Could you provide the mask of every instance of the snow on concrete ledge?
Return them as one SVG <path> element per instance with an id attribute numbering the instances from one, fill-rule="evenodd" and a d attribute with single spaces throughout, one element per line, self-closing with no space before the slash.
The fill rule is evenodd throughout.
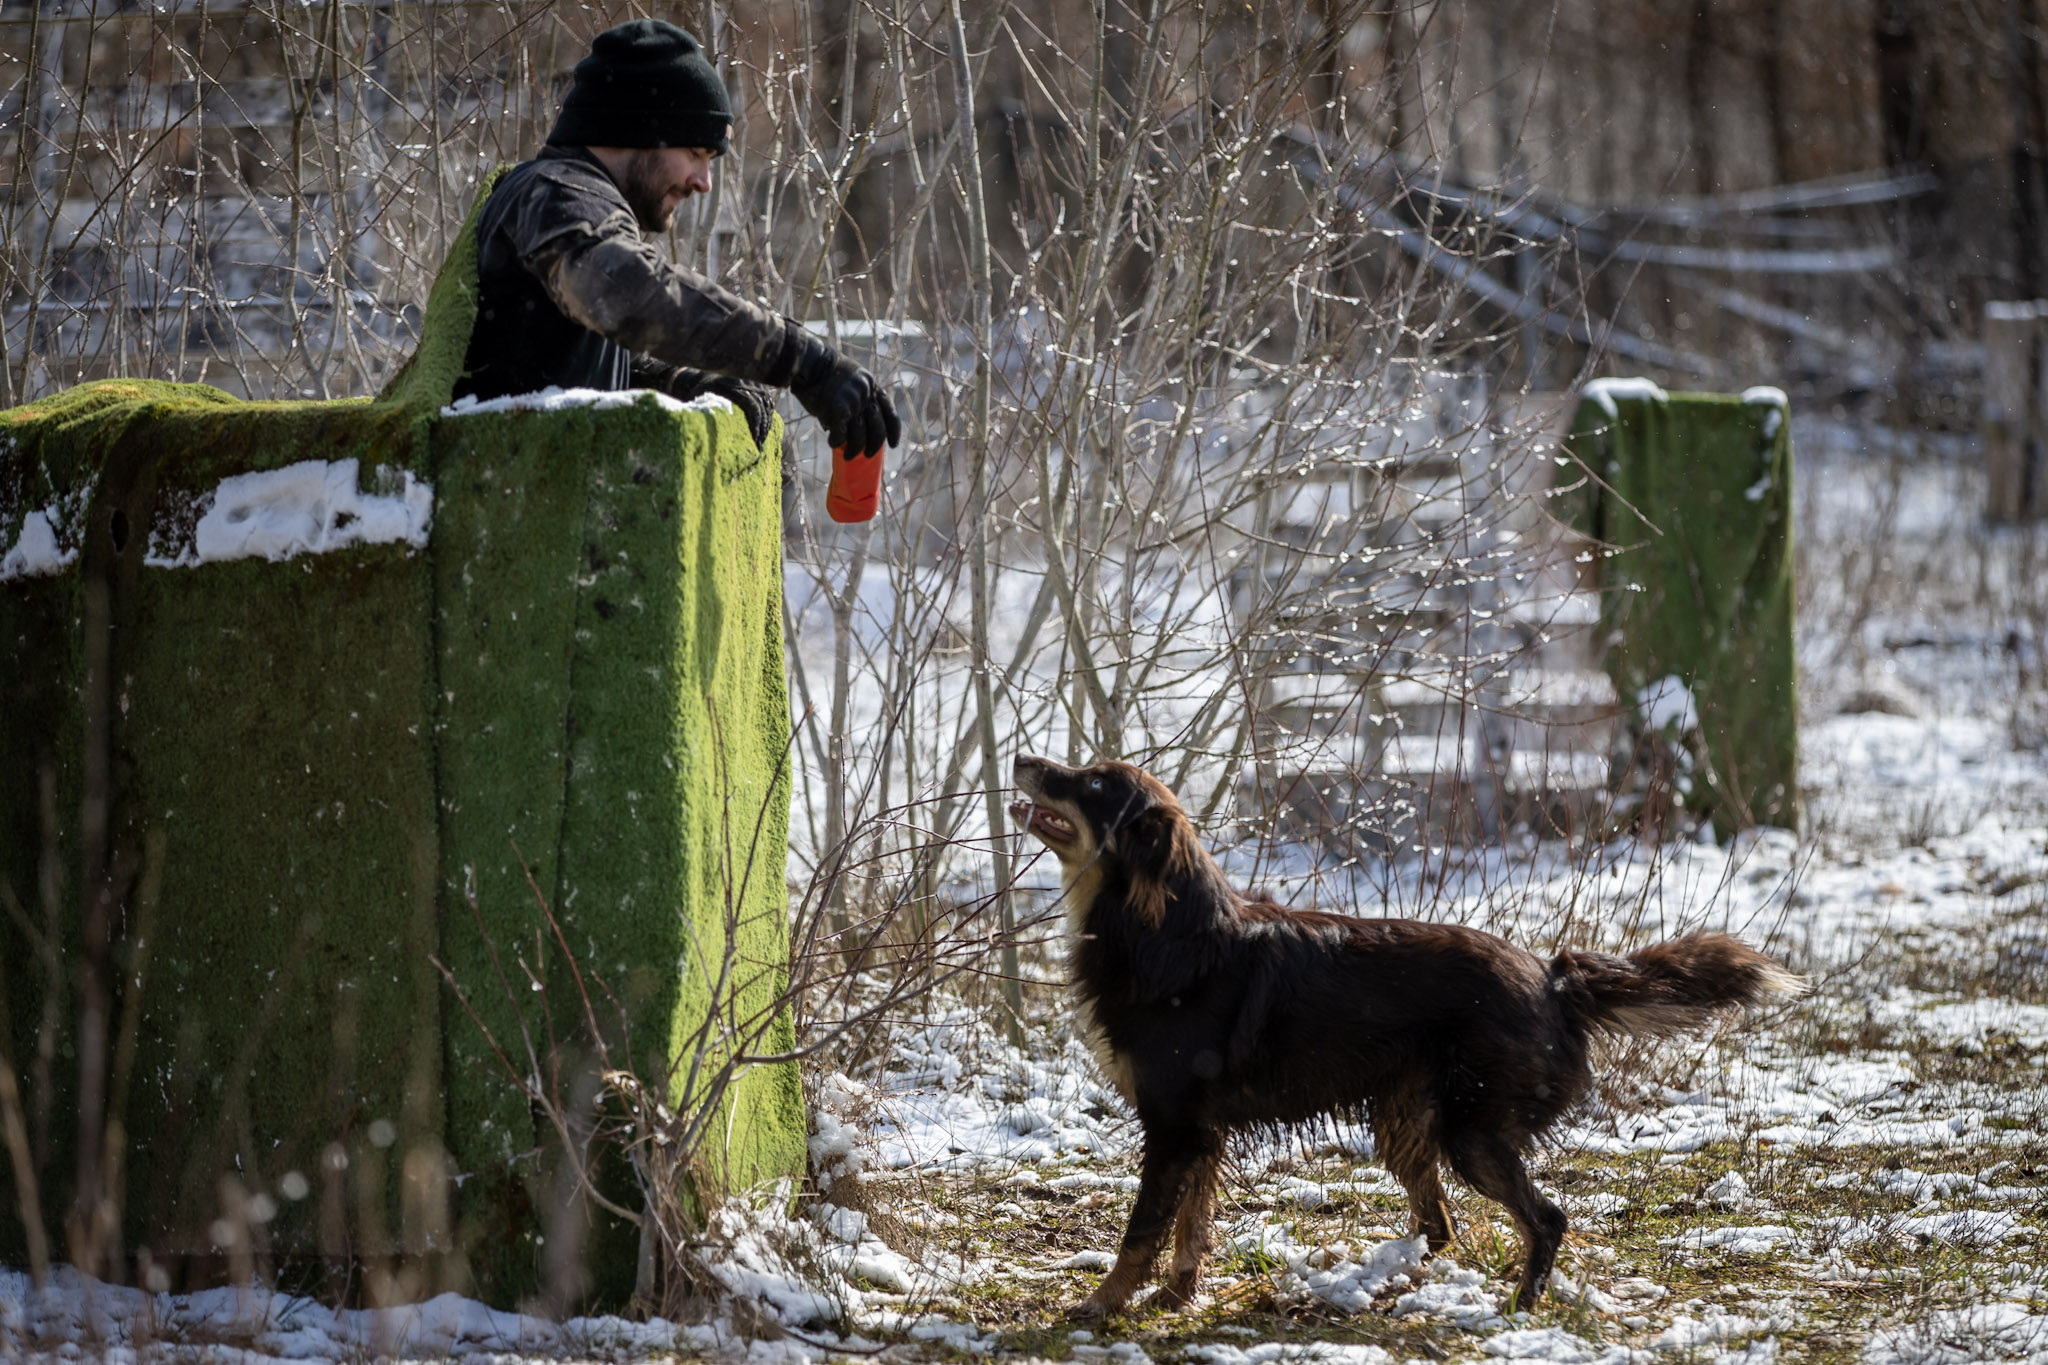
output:
<path id="1" fill-rule="evenodd" d="M 1644 377 L 1595 378 L 1580 389 L 1582 399 L 1596 402 L 1610 420 L 1618 417 L 1617 400 L 1642 400 L 1663 403 L 1668 401 L 1668 393 L 1653 381 Z"/>
<path id="2" fill-rule="evenodd" d="M 254 557 L 280 563 L 303 553 L 329 553 L 357 546 L 402 543 L 418 550 L 427 544 L 434 502 L 434 488 L 408 471 L 377 467 L 372 492 L 361 492 L 357 459 L 303 461 L 278 469 L 231 476 L 187 504 L 196 517 L 158 517 L 143 563 L 154 568 L 186 568 Z M 0 582 L 58 575 L 78 560 L 77 535 L 59 536 L 59 526 L 77 527 L 78 520 L 52 507 L 27 513 L 13 546 L 0 559 Z"/>
<path id="3" fill-rule="evenodd" d="M 188 536 L 156 528 L 144 563 L 153 567 L 182 568 L 248 558 L 283 561 L 302 553 L 327 553 L 362 545 L 402 543 L 424 549 L 431 524 L 434 488 L 406 471 L 379 466 L 375 475 L 378 492 L 360 492 L 358 460 L 351 458 L 337 461 L 302 461 L 282 468 L 227 477 L 198 504 L 204 508 Z"/>
<path id="4" fill-rule="evenodd" d="M 60 510 L 53 508 L 28 512 L 14 544 L 0 559 L 0 582 L 58 574 L 77 559 L 77 547 L 64 548 L 60 543 L 55 529 Z"/>
<path id="5" fill-rule="evenodd" d="M 1770 385 L 1755 385 L 1744 390 L 1740 397 L 1745 405 L 1767 406 L 1772 410 L 1766 416 L 1763 434 L 1766 440 L 1774 440 L 1789 409 L 1789 400 L 1782 388 Z M 1757 489 L 1752 489 L 1747 495 L 1751 501 L 1760 500 L 1760 488 L 1768 488 L 1768 474 Z"/>
<path id="6" fill-rule="evenodd" d="M 380 466 L 375 472 L 376 492 L 361 493 L 357 459 L 304 461 L 278 469 L 231 476 L 196 501 L 198 521 L 153 528 L 145 565 L 161 568 L 183 568 L 247 558 L 283 561 L 304 553 L 328 553 L 362 545 L 401 543 L 423 549 L 431 527 L 434 487 L 409 473 Z M 536 392 L 483 401 L 465 397 L 441 410 L 448 417 L 524 411 L 553 412 L 584 408 L 603 410 L 629 407 L 646 397 L 666 411 L 724 412 L 735 406 L 723 396 L 707 395 L 686 403 L 650 389 L 613 391 L 551 387 Z M 79 549 L 58 531 L 73 520 L 55 506 L 28 512 L 12 546 L 0 555 L 0 582 L 57 575 L 75 563 Z"/>
<path id="7" fill-rule="evenodd" d="M 440 411 L 443 418 L 526 411 L 553 412 L 583 408 L 606 410 L 633 406 L 643 398 L 650 398 L 664 410 L 673 412 L 692 411 L 717 412 L 734 407 L 730 400 L 715 394 L 707 394 L 687 403 L 658 391 L 646 389 L 606 390 L 549 386 L 535 392 L 484 400 L 471 396 L 458 399 Z"/>

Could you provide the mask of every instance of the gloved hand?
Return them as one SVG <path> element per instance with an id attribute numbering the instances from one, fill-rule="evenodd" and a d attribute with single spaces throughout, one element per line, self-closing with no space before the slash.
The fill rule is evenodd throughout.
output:
<path id="1" fill-rule="evenodd" d="M 673 367 L 635 356 L 633 378 L 635 386 L 655 388 L 683 402 L 692 402 L 708 393 L 724 397 L 741 410 L 757 448 L 763 445 L 772 427 L 777 394 L 773 388 L 759 383 L 688 367 Z"/>
<path id="2" fill-rule="evenodd" d="M 849 457 L 880 451 L 885 441 L 892 447 L 901 443 L 901 425 L 892 401 L 872 374 L 820 344 L 808 363 L 801 365 L 790 386 L 792 394 L 826 429 L 829 443 Z"/>
<path id="3" fill-rule="evenodd" d="M 775 411 L 775 390 L 755 382 L 722 375 L 710 375 L 704 385 L 704 391 L 727 398 L 743 413 L 757 448 L 763 446 L 770 432 Z"/>

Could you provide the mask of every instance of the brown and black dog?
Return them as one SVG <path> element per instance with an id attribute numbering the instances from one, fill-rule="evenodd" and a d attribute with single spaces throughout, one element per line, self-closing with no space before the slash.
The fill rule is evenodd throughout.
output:
<path id="1" fill-rule="evenodd" d="M 1120 1310 L 1148 1277 L 1171 1230 L 1175 1250 L 1160 1302 L 1184 1305 L 1194 1294 L 1211 1242 L 1213 1197 L 1228 1135 L 1303 1123 L 1325 1115 L 1364 1117 L 1383 1163 L 1407 1190 L 1413 1232 L 1439 1251 L 1453 1236 L 1438 1164 L 1510 1211 L 1523 1236 L 1526 1258 L 1515 1301 L 1528 1307 L 1547 1285 L 1567 1219 L 1530 1181 L 1523 1155 L 1589 1089 L 1588 1038 L 1594 1033 L 1665 1035 L 1701 1027 L 1721 1011 L 1800 992 L 1802 980 L 1728 935 L 1697 933 L 1622 956 L 1566 948 L 1548 961 L 1492 935 L 1456 925 L 1291 910 L 1232 890 L 1171 791 L 1136 766 L 1114 761 L 1078 770 L 1029 755 L 1016 760 L 1014 817 L 1061 859 L 1072 942 L 1070 975 L 1080 1015 L 1107 1077 L 1136 1113 L 1144 1132 L 1140 1186 L 1114 1268 L 1068 1316 L 1086 1320 Z"/>

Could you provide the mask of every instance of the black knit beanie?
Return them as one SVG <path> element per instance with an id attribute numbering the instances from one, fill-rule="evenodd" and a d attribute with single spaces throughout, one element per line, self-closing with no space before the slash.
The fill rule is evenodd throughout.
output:
<path id="1" fill-rule="evenodd" d="M 554 145 L 634 148 L 703 147 L 724 154 L 730 150 L 728 132 L 733 119 L 726 90 L 695 37 L 661 20 L 639 19 L 615 26 L 594 38 L 590 55 L 576 66 L 574 82 L 547 142 Z"/>

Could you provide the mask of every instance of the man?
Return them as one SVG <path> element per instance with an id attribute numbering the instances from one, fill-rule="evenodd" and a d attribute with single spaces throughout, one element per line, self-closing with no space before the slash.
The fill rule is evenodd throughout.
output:
<path id="1" fill-rule="evenodd" d="M 478 219 L 479 314 L 456 395 L 490 398 L 555 386 L 605 389 L 654 388 L 686 400 L 708 392 L 727 397 L 743 410 L 758 444 L 767 435 L 775 388 L 788 388 L 850 459 L 901 442 L 895 406 L 874 377 L 790 319 L 755 305 L 661 258 L 649 237 L 667 231 L 677 206 L 690 195 L 709 192 L 712 159 L 728 151 L 732 113 L 723 84 L 694 37 L 666 22 L 642 19 L 613 27 L 593 40 L 541 155 L 508 171 L 495 188 Z"/>

